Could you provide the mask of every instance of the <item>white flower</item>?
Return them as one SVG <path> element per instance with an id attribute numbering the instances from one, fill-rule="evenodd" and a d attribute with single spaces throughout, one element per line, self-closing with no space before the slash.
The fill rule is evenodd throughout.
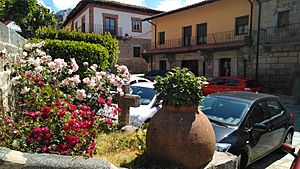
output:
<path id="1" fill-rule="evenodd" d="M 41 59 L 43 63 L 47 63 L 51 61 L 52 59 L 53 58 L 49 55 L 44 55 L 46 56 L 42 56 Z"/>
<path id="2" fill-rule="evenodd" d="M 88 66 L 90 64 L 88 62 L 84 62 L 83 64 L 84 66 Z"/>
<path id="3" fill-rule="evenodd" d="M 68 79 L 64 79 L 62 82 L 62 85 L 65 86 L 69 84 L 69 83 Z"/>
<path id="4" fill-rule="evenodd" d="M 90 67 L 93 71 L 97 71 L 98 66 L 95 64 L 94 64 Z"/>
<path id="5" fill-rule="evenodd" d="M 43 71 L 43 66 L 37 66 L 36 68 L 35 66 L 35 70 L 38 74 L 39 73 Z"/>
<path id="6" fill-rule="evenodd" d="M 46 53 L 45 52 L 40 50 L 41 49 L 36 49 L 35 54 L 37 56 L 46 56 Z"/>
<path id="7" fill-rule="evenodd" d="M 25 44 L 24 46 L 24 50 L 28 51 L 32 51 L 33 47 L 32 44 Z"/>
<path id="8" fill-rule="evenodd" d="M 84 100 L 86 98 L 86 94 L 84 89 L 80 90 L 77 90 L 77 99 L 80 100 Z"/>
<path id="9" fill-rule="evenodd" d="M 90 79 L 88 77 L 83 79 L 83 83 L 87 84 L 90 83 Z"/>
<path id="10" fill-rule="evenodd" d="M 81 83 L 80 76 L 78 75 L 74 75 L 73 80 L 74 83 L 77 84 Z"/>
<path id="11" fill-rule="evenodd" d="M 35 59 L 31 57 L 27 60 L 30 65 L 33 65 L 35 61 Z"/>
<path id="12" fill-rule="evenodd" d="M 40 66 L 41 62 L 41 59 L 38 57 L 34 60 L 33 65 L 37 67 Z"/>
<path id="13" fill-rule="evenodd" d="M 75 59 L 73 58 L 71 58 L 71 64 L 73 73 L 74 72 L 78 71 L 79 67 L 77 64 Z"/>
<path id="14" fill-rule="evenodd" d="M 23 94 L 25 94 L 29 92 L 30 90 L 30 88 L 29 88 L 26 86 L 22 88 L 20 93 Z"/>
<path id="15" fill-rule="evenodd" d="M 51 69 L 55 69 L 56 65 L 54 62 L 50 62 L 49 64 L 48 62 L 48 67 Z"/>
<path id="16" fill-rule="evenodd" d="M 22 56 L 26 56 L 24 57 L 28 56 L 28 53 L 24 51 L 22 54 L 24 55 Z"/>
<path id="17" fill-rule="evenodd" d="M 20 81 L 19 81 L 21 78 L 21 76 L 15 76 L 17 77 L 13 77 L 11 81 L 12 84 L 15 85 L 20 83 Z"/>

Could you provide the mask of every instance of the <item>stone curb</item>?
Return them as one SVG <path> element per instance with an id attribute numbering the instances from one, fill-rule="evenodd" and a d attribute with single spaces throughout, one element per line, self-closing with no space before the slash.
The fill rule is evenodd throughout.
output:
<path id="1" fill-rule="evenodd" d="M 10 169 L 117 169 L 117 167 L 107 161 L 100 159 L 93 158 L 87 159 L 80 157 L 63 156 L 59 155 L 47 154 L 34 154 L 24 153 L 8 149 L 9 148 L 0 148 L 0 169 L 5 169 L 9 168 Z"/>
<path id="2" fill-rule="evenodd" d="M 238 167 L 238 158 L 236 156 L 229 153 L 219 152 L 215 152 L 213 158 L 213 160 L 203 169 L 237 169 Z"/>

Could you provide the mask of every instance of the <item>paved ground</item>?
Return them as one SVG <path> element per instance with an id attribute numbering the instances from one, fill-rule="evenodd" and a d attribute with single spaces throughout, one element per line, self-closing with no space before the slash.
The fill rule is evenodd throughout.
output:
<path id="1" fill-rule="evenodd" d="M 290 166 L 293 160 L 293 158 L 292 156 L 288 154 L 286 155 L 278 151 L 277 153 L 277 151 L 273 153 L 260 160 L 248 167 L 248 169 L 289 169 Z M 295 132 L 293 140 L 293 146 L 294 144 L 297 148 L 297 152 L 299 148 L 300 150 L 300 105 L 297 106 L 287 105 L 289 111 L 294 112 L 295 116 Z"/>

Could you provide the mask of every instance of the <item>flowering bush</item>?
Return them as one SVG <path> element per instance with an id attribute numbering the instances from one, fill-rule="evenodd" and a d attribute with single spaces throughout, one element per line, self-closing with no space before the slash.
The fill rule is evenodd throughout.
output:
<path id="1" fill-rule="evenodd" d="M 24 52 L 19 56 L 14 68 L 11 81 L 15 94 L 15 105 L 12 112 L 0 113 L 0 146 L 6 146 L 20 151 L 33 152 L 53 153 L 65 155 L 83 155 L 89 157 L 95 154 L 95 142 L 96 136 L 99 131 L 111 128 L 113 124 L 112 120 L 97 114 L 97 112 L 108 111 L 116 115 L 122 110 L 115 104 L 112 104 L 113 96 L 109 90 L 116 89 L 120 95 L 124 94 L 121 88 L 125 80 L 129 78 L 129 74 L 126 67 L 116 65 L 116 74 L 101 71 L 96 64 L 83 63 L 86 68 L 85 77 L 81 77 L 75 73 L 79 68 L 74 58 L 69 64 L 62 59 L 53 59 L 40 49 L 44 44 L 43 42 L 37 44 L 28 44 L 24 46 Z"/>

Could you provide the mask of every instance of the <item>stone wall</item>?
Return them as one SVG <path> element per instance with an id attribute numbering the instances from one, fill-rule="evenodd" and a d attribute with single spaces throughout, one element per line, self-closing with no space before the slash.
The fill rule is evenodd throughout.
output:
<path id="1" fill-rule="evenodd" d="M 289 45 L 277 45 L 261 47 L 259 58 L 258 75 L 259 80 L 271 93 L 275 93 L 288 95 L 292 95 L 300 97 L 300 82 L 299 84 L 300 78 L 300 45 L 291 44 Z M 254 64 L 256 61 L 254 59 Z"/>
<path id="2" fill-rule="evenodd" d="M 6 49 L 9 54 L 8 56 L 0 58 L 0 107 L 3 112 L 3 109 L 7 110 L 9 102 L 10 90 L 10 82 L 9 84 L 10 78 L 11 68 L 12 64 L 15 60 L 14 55 L 15 54 L 20 51 L 20 49 L 24 44 L 26 40 L 17 33 L 14 31 L 10 29 L 5 25 L 1 23 L 0 24 L 0 51 Z"/>
<path id="3" fill-rule="evenodd" d="M 120 51 L 118 64 L 126 65 L 131 73 L 144 73 L 148 71 L 149 69 L 149 64 L 144 60 L 142 56 L 138 57 L 133 57 L 133 48 L 136 47 L 140 47 L 141 49 L 141 54 L 144 49 L 144 47 L 150 44 L 150 40 L 148 39 L 131 38 L 128 40 L 119 40 L 119 45 Z"/>

